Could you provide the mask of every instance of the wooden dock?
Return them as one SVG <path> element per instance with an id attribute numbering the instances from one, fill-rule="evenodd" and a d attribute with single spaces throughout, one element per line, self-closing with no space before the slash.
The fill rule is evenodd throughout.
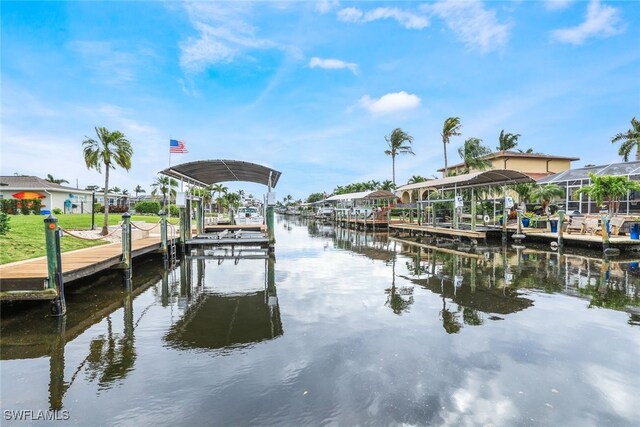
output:
<path id="1" fill-rule="evenodd" d="M 253 231 L 260 231 L 266 233 L 267 228 L 265 224 L 241 224 L 237 225 L 221 224 L 209 224 L 204 227 L 205 233 L 216 233 L 221 232 L 225 230 L 234 231 L 238 230 Z"/>
<path id="2" fill-rule="evenodd" d="M 449 237 L 465 237 L 470 239 L 485 240 L 490 230 L 478 230 L 474 231 L 462 229 L 457 229 L 442 227 L 427 226 L 414 224 L 400 223 L 391 223 L 388 227 L 392 230 L 402 231 L 412 233 L 421 233 Z"/>
<path id="3" fill-rule="evenodd" d="M 41 257 L 33 259 L 6 264 L 0 266 L 0 300 L 39 299 L 54 299 L 57 295 L 56 291 L 47 287 L 47 257 Z M 109 268 L 117 266 L 122 262 L 122 243 L 118 242 L 63 253 L 61 256 L 63 279 L 65 283 L 84 277 L 92 275 Z M 132 241 L 132 258 L 156 251 L 160 248 L 160 237 L 156 236 Z"/>
<path id="4" fill-rule="evenodd" d="M 386 230 L 389 225 L 387 219 L 381 219 L 343 218 L 337 218 L 336 220 L 337 224 L 343 227 L 350 228 L 366 230 Z"/>

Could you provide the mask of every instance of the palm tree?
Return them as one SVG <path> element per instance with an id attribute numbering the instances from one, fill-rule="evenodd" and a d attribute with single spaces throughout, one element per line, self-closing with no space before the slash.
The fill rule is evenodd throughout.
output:
<path id="1" fill-rule="evenodd" d="M 380 188 L 382 190 L 389 191 L 393 191 L 395 188 L 395 184 L 390 180 L 386 180 L 382 182 Z"/>
<path id="2" fill-rule="evenodd" d="M 216 203 L 218 207 L 218 211 L 220 211 L 221 206 L 219 202 L 221 200 L 220 198 L 223 194 L 227 194 L 228 190 L 228 188 L 222 184 L 218 183 L 219 184 L 214 184 L 210 186 L 210 190 L 212 191 L 213 195 L 213 197 L 216 201 Z"/>
<path id="3" fill-rule="evenodd" d="M 47 174 L 46 182 L 47 181 L 57 184 L 68 183 L 70 182 L 64 179 L 55 179 L 51 174 Z"/>
<path id="4" fill-rule="evenodd" d="M 518 134 L 504 133 L 504 129 L 500 132 L 499 139 L 499 144 L 496 149 L 499 151 L 507 151 L 512 149 L 516 147 L 518 138 L 522 135 Z"/>
<path id="5" fill-rule="evenodd" d="M 441 135 L 444 148 L 444 176 L 446 177 L 448 174 L 447 151 L 446 149 L 451 137 L 461 135 L 460 130 L 462 126 L 459 117 L 449 117 L 444 121 L 443 130 Z"/>
<path id="6" fill-rule="evenodd" d="M 553 198 L 561 196 L 564 194 L 564 189 L 556 184 L 551 183 L 546 185 L 537 185 L 531 192 L 530 197 L 535 200 L 541 202 L 542 206 L 543 214 L 548 214 L 547 210 L 549 203 Z"/>
<path id="7" fill-rule="evenodd" d="M 533 154 L 534 152 L 533 148 L 528 148 L 528 149 L 523 151 L 522 149 L 518 149 L 518 150 L 520 153 L 529 154 Z"/>
<path id="8" fill-rule="evenodd" d="M 385 137 L 389 147 L 390 148 L 383 153 L 392 157 L 392 167 L 393 171 L 392 180 L 395 185 L 395 157 L 399 154 L 410 154 L 415 155 L 410 146 L 414 138 L 399 128 L 393 130 L 391 134 Z"/>
<path id="9" fill-rule="evenodd" d="M 137 185 L 134 190 L 136 197 L 137 198 L 140 193 L 145 193 L 146 195 L 146 190 L 144 190 L 144 188 L 139 185 Z"/>
<path id="10" fill-rule="evenodd" d="M 97 191 L 100 187 L 97 185 L 90 185 L 85 187 L 85 190 L 90 191 Z"/>
<path id="11" fill-rule="evenodd" d="M 613 144 L 622 140 L 622 143 L 619 149 L 618 154 L 622 156 L 626 163 L 633 148 L 636 147 L 636 160 L 640 160 L 640 122 L 634 116 L 631 120 L 631 128 L 625 132 L 616 134 L 611 140 Z"/>
<path id="12" fill-rule="evenodd" d="M 534 183 L 520 183 L 513 186 L 514 191 L 518 194 L 519 198 L 519 203 L 527 203 L 530 199 L 532 191 L 534 187 Z"/>
<path id="13" fill-rule="evenodd" d="M 426 181 L 427 179 L 423 177 L 418 175 L 413 175 L 407 182 L 407 184 L 410 184 L 422 182 Z"/>
<path id="14" fill-rule="evenodd" d="M 88 169 L 95 168 L 100 174 L 102 165 L 105 165 L 105 183 L 103 192 L 105 205 L 104 219 L 102 233 L 104 235 L 108 234 L 108 223 L 109 205 L 108 201 L 109 173 L 117 165 L 128 171 L 131 167 L 131 162 L 133 151 L 130 143 L 123 133 L 119 131 L 110 132 L 104 127 L 95 127 L 98 140 L 87 137 L 83 142 L 83 152 L 86 165 Z"/>
<path id="15" fill-rule="evenodd" d="M 158 192 L 162 195 L 163 199 L 162 205 L 164 210 L 166 206 L 167 196 L 174 197 L 177 193 L 178 182 L 174 179 L 166 176 L 157 176 L 151 186 L 153 189 L 151 194 L 155 196 Z"/>
<path id="16" fill-rule="evenodd" d="M 119 194 L 123 191 L 117 186 L 116 187 L 112 187 L 110 190 L 110 192 L 118 194 Z"/>
<path id="17" fill-rule="evenodd" d="M 463 146 L 459 148 L 458 153 L 463 160 L 466 171 L 468 172 L 472 169 L 483 170 L 487 169 L 492 164 L 485 157 L 492 153 L 489 148 L 482 146 L 482 140 L 478 138 L 469 138 L 465 141 Z"/>
<path id="18" fill-rule="evenodd" d="M 592 183 L 582 187 L 573 194 L 576 196 L 585 193 L 600 206 L 607 200 L 609 209 L 613 214 L 617 213 L 619 207 L 620 199 L 626 196 L 628 192 L 633 190 L 640 191 L 640 183 L 631 180 L 626 176 L 596 175 L 593 173 L 588 173 Z"/>

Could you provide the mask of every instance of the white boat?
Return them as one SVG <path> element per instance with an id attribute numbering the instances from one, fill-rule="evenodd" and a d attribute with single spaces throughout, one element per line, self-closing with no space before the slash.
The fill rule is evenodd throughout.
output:
<path id="1" fill-rule="evenodd" d="M 264 224 L 264 218 L 257 207 L 239 207 L 238 211 L 234 217 L 235 224 L 239 225 L 254 224 Z"/>
<path id="2" fill-rule="evenodd" d="M 316 212 L 316 216 L 319 217 L 330 218 L 333 216 L 334 212 L 334 207 L 326 205 L 318 208 Z"/>

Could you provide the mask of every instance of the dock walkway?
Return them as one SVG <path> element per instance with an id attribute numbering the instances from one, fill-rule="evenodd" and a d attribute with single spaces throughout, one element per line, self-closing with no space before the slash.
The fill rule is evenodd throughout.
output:
<path id="1" fill-rule="evenodd" d="M 48 277 L 46 256 L 7 264 L 0 266 L 0 300 L 25 299 L 52 299 L 56 297 L 56 291 L 47 289 L 46 281 Z M 118 242 L 63 253 L 61 256 L 63 277 L 64 283 L 94 274 L 106 269 L 116 266 L 122 261 L 122 243 Z M 158 250 L 161 244 L 159 235 L 132 241 L 132 258 Z"/>

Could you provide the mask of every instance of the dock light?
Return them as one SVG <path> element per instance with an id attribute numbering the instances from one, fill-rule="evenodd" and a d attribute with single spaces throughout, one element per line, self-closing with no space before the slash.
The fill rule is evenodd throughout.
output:
<path id="1" fill-rule="evenodd" d="M 48 225 L 49 229 L 53 229 L 52 230 L 56 228 L 56 224 L 55 223 L 51 223 Z"/>

